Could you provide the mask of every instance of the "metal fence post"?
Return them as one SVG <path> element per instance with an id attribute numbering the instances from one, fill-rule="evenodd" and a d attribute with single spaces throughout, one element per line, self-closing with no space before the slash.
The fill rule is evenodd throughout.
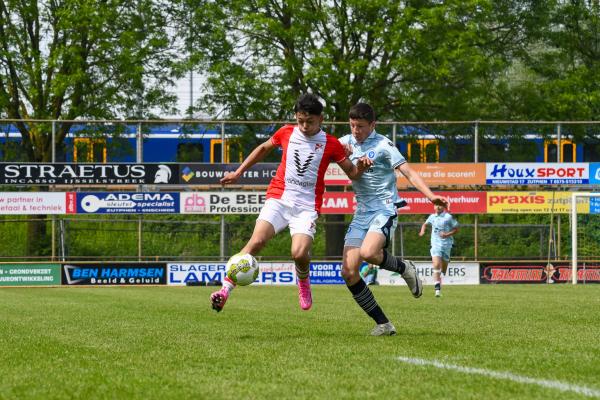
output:
<path id="1" fill-rule="evenodd" d="M 478 153 L 479 135 L 479 128 L 478 130 L 479 123 L 480 122 L 476 121 L 474 127 L 474 161 L 475 163 L 479 162 L 478 159 Z"/>
<path id="2" fill-rule="evenodd" d="M 225 226 L 225 218 L 223 214 L 221 214 L 220 219 L 220 259 L 225 261 L 226 248 L 225 250 L 226 242 L 225 237 L 226 233 Z M 221 124 L 221 162 L 225 163 L 224 162 L 225 158 L 225 125 L 223 121 Z M 224 191 L 224 189 L 222 186 L 221 190 Z"/>

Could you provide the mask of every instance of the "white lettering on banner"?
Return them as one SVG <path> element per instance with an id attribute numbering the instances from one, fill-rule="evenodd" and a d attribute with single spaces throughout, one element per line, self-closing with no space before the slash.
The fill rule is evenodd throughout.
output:
<path id="1" fill-rule="evenodd" d="M 466 285 L 479 284 L 479 263 L 458 262 L 454 263 L 451 260 L 446 274 L 443 278 L 444 285 Z M 398 274 L 383 269 L 379 269 L 377 279 L 380 285 L 406 285 L 404 279 Z M 433 285 L 433 268 L 431 262 L 414 262 L 417 272 L 425 285 Z"/>

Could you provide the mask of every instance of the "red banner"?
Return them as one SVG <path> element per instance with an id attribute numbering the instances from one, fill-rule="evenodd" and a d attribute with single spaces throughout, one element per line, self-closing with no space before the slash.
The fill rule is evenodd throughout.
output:
<path id="1" fill-rule="evenodd" d="M 450 212 L 453 214 L 478 214 L 486 212 L 486 192 L 465 191 L 463 192 L 434 192 L 437 194 L 448 198 L 450 203 Z M 323 214 L 352 214 L 356 206 L 353 192 L 325 192 L 324 195 L 322 211 Z M 406 200 L 407 206 L 399 210 L 399 214 L 430 214 L 434 212 L 433 204 L 423 195 L 419 192 L 399 192 L 400 197 Z"/>

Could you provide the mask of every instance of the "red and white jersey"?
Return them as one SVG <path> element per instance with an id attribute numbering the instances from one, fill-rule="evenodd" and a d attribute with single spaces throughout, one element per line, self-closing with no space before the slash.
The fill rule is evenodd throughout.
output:
<path id="1" fill-rule="evenodd" d="M 347 157 L 341 144 L 337 138 L 321 130 L 315 135 L 310 137 L 303 135 L 295 125 L 286 125 L 278 130 L 271 138 L 273 144 L 283 149 L 282 161 L 277 170 L 276 176 L 272 179 L 267 191 L 267 198 L 273 198 L 280 199 L 301 208 L 308 209 L 313 209 L 320 213 L 324 188 L 324 176 L 328 166 L 332 162 L 340 163 Z"/>

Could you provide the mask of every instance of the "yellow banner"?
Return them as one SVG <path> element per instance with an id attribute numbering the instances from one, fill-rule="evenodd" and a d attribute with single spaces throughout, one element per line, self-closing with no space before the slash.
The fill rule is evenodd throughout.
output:
<path id="1" fill-rule="evenodd" d="M 567 214 L 571 212 L 571 198 L 572 192 L 540 192 L 536 191 L 532 192 L 501 191 L 491 191 L 487 193 L 487 213 L 508 214 L 506 213 L 519 214 L 553 213 Z M 588 214 L 590 210 L 589 198 L 578 198 L 577 211 L 579 213 Z"/>

